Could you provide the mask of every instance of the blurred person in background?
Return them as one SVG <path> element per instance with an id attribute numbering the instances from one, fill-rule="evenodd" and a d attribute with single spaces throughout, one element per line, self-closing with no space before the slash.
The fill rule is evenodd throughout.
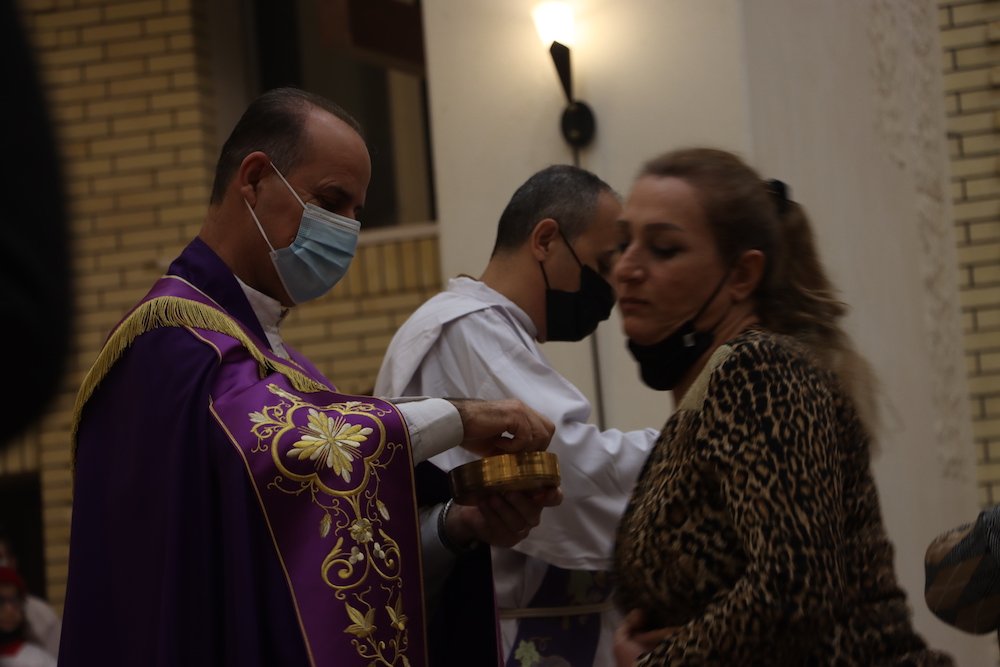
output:
<path id="1" fill-rule="evenodd" d="M 36 644 L 25 616 L 27 589 L 23 580 L 14 568 L 4 566 L 0 566 L 0 667 L 56 667 L 56 659 Z"/>
<path id="2" fill-rule="evenodd" d="M 55 658 L 58 654 L 61 629 L 61 621 L 55 610 L 45 599 L 26 591 L 24 611 L 30 631 L 40 646 Z M 0 526 L 0 567 L 12 568 L 20 573 L 20 566 L 13 542 L 9 534 L 4 528 Z"/>

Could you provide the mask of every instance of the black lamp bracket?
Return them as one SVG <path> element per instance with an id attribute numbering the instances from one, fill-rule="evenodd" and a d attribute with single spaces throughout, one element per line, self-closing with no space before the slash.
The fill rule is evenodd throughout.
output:
<path id="1" fill-rule="evenodd" d="M 568 104 L 562 115 L 561 128 L 564 139 L 574 148 L 578 148 L 588 145 L 592 140 L 596 130 L 596 120 L 591 108 L 584 102 L 574 99 L 572 85 L 569 48 L 559 42 L 555 41 L 551 43 L 550 52 Z"/>
<path id="2" fill-rule="evenodd" d="M 573 147 L 580 148 L 589 144 L 595 135 L 596 123 L 592 110 L 585 102 L 576 101 L 569 104 L 563 112 L 561 120 L 561 128 L 564 139 Z"/>

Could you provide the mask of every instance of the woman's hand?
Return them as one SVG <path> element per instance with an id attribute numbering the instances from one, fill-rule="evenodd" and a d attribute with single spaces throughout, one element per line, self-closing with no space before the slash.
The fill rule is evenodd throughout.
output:
<path id="1" fill-rule="evenodd" d="M 640 656 L 650 651 L 665 638 L 677 632 L 678 628 L 674 627 L 666 627 L 649 630 L 642 630 L 645 625 L 645 615 L 640 609 L 633 609 L 625 617 L 614 634 L 614 650 L 616 661 L 618 667 L 631 667 Z"/>

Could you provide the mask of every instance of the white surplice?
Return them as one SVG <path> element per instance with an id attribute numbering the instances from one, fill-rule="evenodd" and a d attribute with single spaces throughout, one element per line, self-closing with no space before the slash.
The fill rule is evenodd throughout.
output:
<path id="1" fill-rule="evenodd" d="M 375 386 L 376 395 L 414 395 L 490 399 L 517 398 L 549 418 L 557 428 L 548 450 L 558 455 L 564 501 L 559 506 L 543 510 L 540 525 L 512 549 L 493 548 L 494 580 L 498 605 L 503 608 L 526 608 L 550 564 L 573 570 L 610 570 L 616 529 L 639 472 L 659 432 L 652 428 L 627 432 L 614 429 L 602 430 L 590 422 L 591 405 L 581 392 L 549 365 L 535 339 L 536 329 L 525 312 L 498 292 L 470 277 L 450 279 L 447 289 L 421 306 L 397 331 L 388 349 Z M 613 665 L 612 636 L 620 617 L 614 610 L 603 613 L 602 630 L 595 666 Z M 465 450 L 453 449 L 429 459 L 445 471 L 476 457 Z M 516 620 L 501 622 L 505 659 L 509 654 L 516 632 Z"/>

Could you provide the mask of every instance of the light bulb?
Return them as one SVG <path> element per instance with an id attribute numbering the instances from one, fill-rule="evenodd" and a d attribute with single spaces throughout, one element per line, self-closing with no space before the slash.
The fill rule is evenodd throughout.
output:
<path id="1" fill-rule="evenodd" d="M 550 1 L 537 5 L 532 12 L 536 28 L 543 45 L 548 46 L 555 41 L 568 46 L 572 46 L 575 40 L 575 29 L 572 9 L 569 3 L 563 2 Z"/>

